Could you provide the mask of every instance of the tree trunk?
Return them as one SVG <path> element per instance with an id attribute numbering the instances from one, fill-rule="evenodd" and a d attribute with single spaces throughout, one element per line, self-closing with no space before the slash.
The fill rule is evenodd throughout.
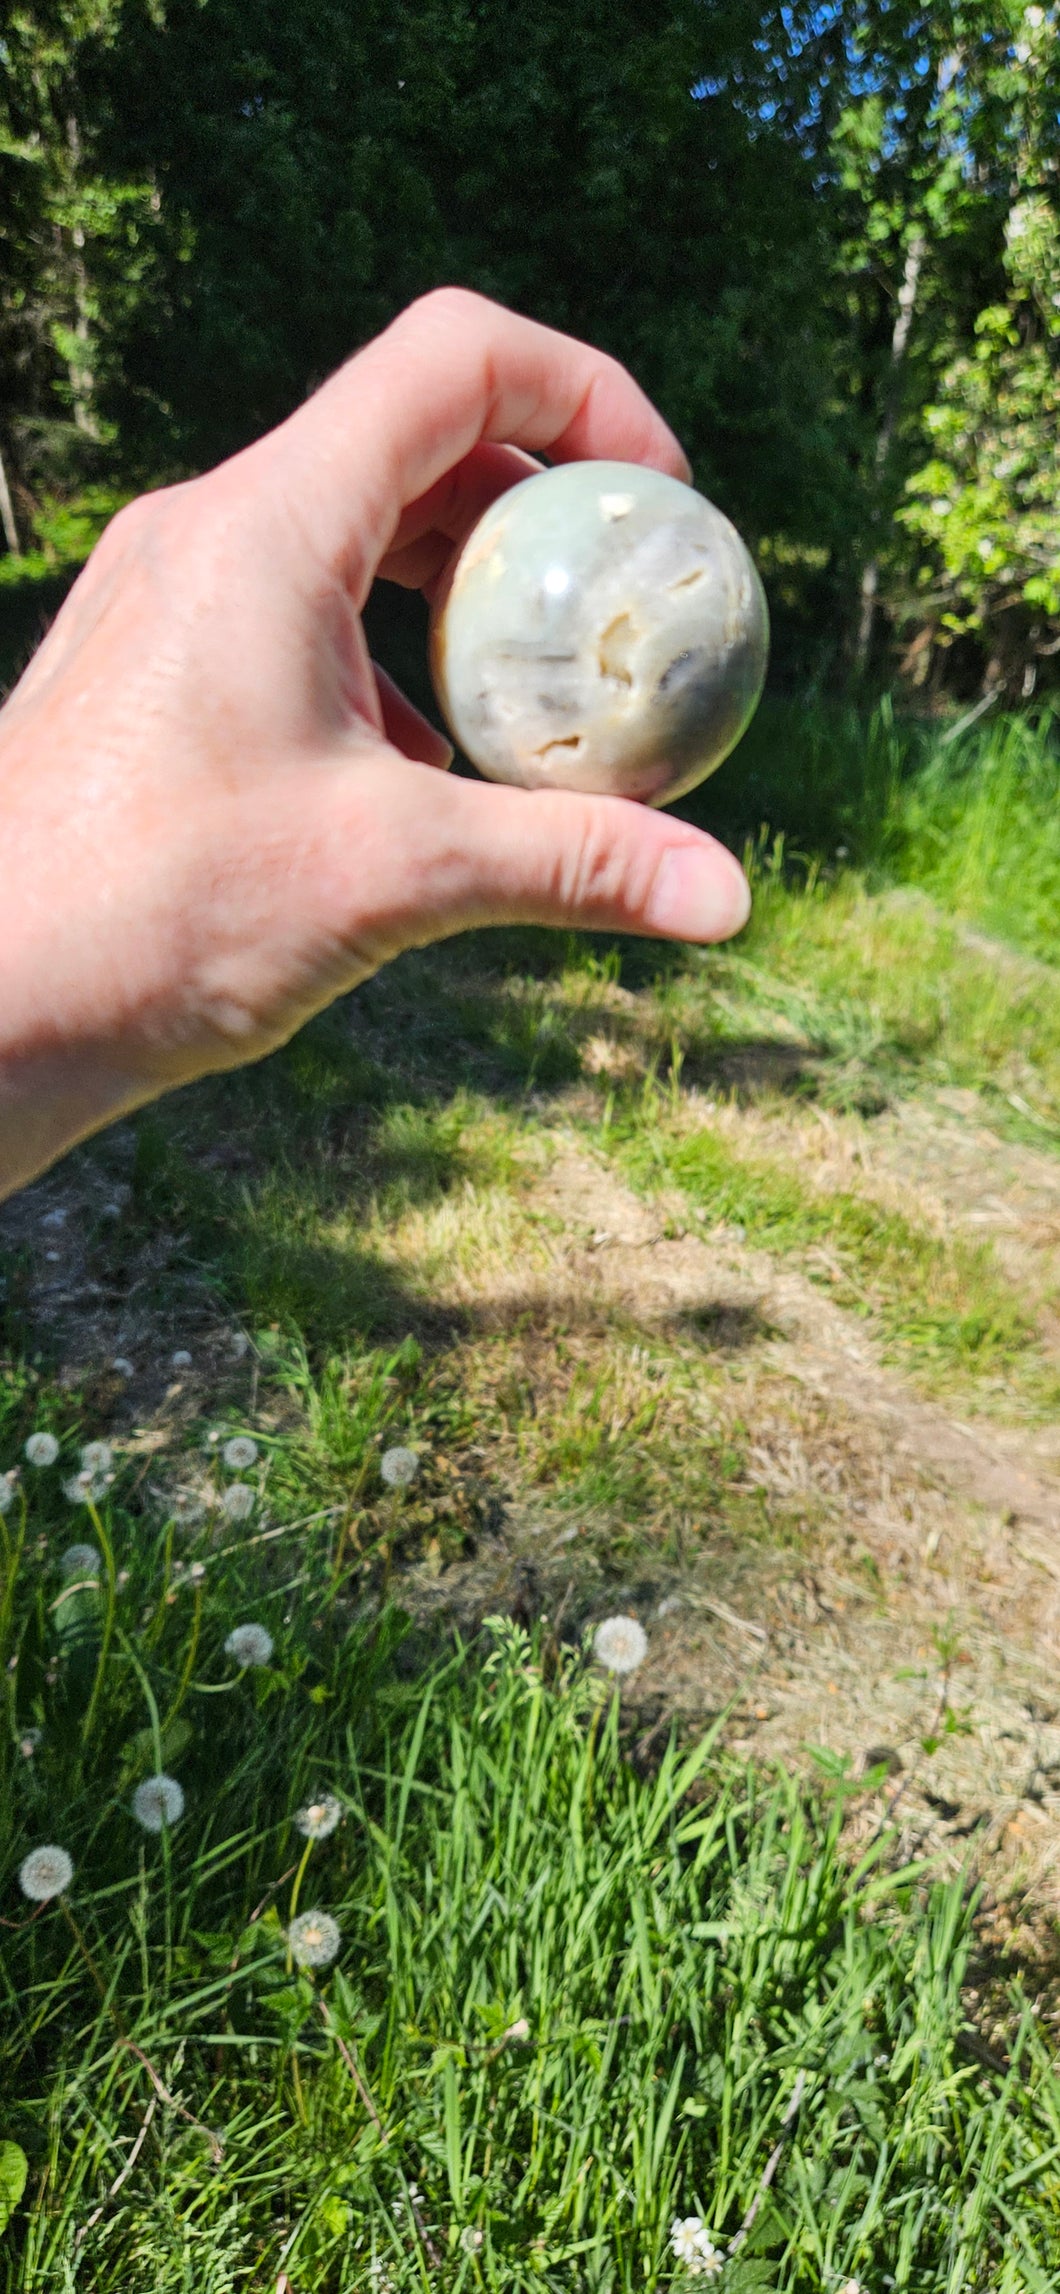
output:
<path id="1" fill-rule="evenodd" d="M 78 356 L 67 362 L 75 426 L 88 437 L 97 438 L 98 430 L 92 401 L 94 382 L 91 360 L 88 275 L 84 256 L 85 234 L 81 222 L 74 222 L 70 231 L 72 250 L 71 268 L 74 305 L 74 333 L 79 349 Z M 70 160 L 71 188 L 76 186 L 81 157 L 81 140 L 77 117 L 71 113 L 67 119 L 67 142 Z"/>
<path id="2" fill-rule="evenodd" d="M 918 226 L 908 244 L 891 344 L 882 418 L 874 455 L 874 523 L 878 522 L 883 487 L 901 403 L 902 371 L 911 331 L 927 242 L 923 232 Z M 855 654 L 856 670 L 862 674 L 869 659 L 874 626 L 879 578 L 878 556 L 874 550 L 863 570 L 860 588 L 860 612 Z"/>
<path id="3" fill-rule="evenodd" d="M 7 549 L 10 554 L 18 558 L 22 555 L 12 499 L 2 452 L 0 450 L 0 520 Z"/>

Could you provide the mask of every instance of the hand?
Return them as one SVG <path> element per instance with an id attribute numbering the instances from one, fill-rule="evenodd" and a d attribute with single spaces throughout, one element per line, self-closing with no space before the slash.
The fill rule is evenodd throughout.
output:
<path id="1" fill-rule="evenodd" d="M 442 290 L 413 306 L 277 430 L 206 476 L 141 498 L 113 520 L 0 718 L 0 1196 L 101 1124 L 196 1075 L 264 1055 L 315 1011 L 401 950 L 480 924 L 519 920 L 715 941 L 740 928 L 749 909 L 747 886 L 733 857 L 693 827 L 622 800 L 510 789 L 446 777 L 449 748 L 369 660 L 359 614 L 376 574 L 430 592 L 484 507 L 533 466 L 524 448 L 558 459 L 632 459 L 687 478 L 679 445 L 623 368 L 599 353 L 460 290 Z"/>

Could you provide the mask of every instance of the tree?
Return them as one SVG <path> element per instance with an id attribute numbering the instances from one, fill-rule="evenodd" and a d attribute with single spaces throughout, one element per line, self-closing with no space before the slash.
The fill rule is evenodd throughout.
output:
<path id="1" fill-rule="evenodd" d="M 947 365 L 923 422 L 934 452 L 910 478 L 899 524 L 922 546 L 914 588 L 920 614 L 930 614 L 937 642 L 946 648 L 973 633 L 984 647 L 984 692 L 1029 698 L 1043 660 L 1060 654 L 1060 194 L 1057 114 L 1060 97 L 1055 12 L 1029 6 L 1003 69 L 1002 93 L 1008 101 L 1010 167 L 999 293 L 976 316 L 973 342 Z"/>

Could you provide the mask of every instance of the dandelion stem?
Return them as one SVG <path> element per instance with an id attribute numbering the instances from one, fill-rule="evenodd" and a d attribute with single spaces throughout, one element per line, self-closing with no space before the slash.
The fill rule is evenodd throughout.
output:
<path id="1" fill-rule="evenodd" d="M 313 1845 L 313 1839 L 309 1836 L 301 1856 L 293 1883 L 289 1908 L 288 1927 L 292 1925 L 296 1916 L 301 1885 L 306 1870 Z M 290 1973 L 293 1965 L 292 1948 L 289 1940 L 287 1950 L 286 1970 Z"/>
<path id="2" fill-rule="evenodd" d="M 116 1579 L 112 1544 L 97 1507 L 93 1501 L 88 1500 L 87 1509 L 97 1537 L 104 1562 L 107 1588 L 100 1645 L 91 1692 L 82 1722 L 81 1737 L 82 1753 L 87 1746 L 92 1732 L 102 1688 L 107 1660 L 114 1629 L 116 1602 Z"/>
<path id="3" fill-rule="evenodd" d="M 160 1726 L 160 1734 L 164 1736 L 178 1713 L 191 1684 L 191 1679 L 197 1654 L 201 1625 L 203 1602 L 203 1589 L 201 1583 L 196 1583 L 194 1591 L 194 1605 L 190 1639 L 183 1669 L 175 1695 Z"/>

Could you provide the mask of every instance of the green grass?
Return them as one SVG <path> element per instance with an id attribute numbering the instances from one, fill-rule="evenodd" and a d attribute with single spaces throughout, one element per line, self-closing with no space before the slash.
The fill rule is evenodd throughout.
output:
<path id="1" fill-rule="evenodd" d="M 577 1651 L 498 1623 L 487 1649 L 411 1653 L 394 1612 L 351 1615 L 332 1532 L 318 1523 L 295 1542 L 183 1542 L 121 1483 L 88 1529 L 104 1558 L 80 1593 L 76 1631 L 60 1594 L 61 1501 L 49 1468 L 7 1516 L 7 1730 L 3 1747 L 5 2136 L 26 2154 L 29 2182 L 0 2249 L 7 2288 L 172 2289 L 272 2285 L 284 2269 L 301 2294 L 376 2286 L 629 2289 L 685 2282 L 667 2248 L 673 2215 L 702 2215 L 732 2294 L 830 2292 L 848 2276 L 931 2294 L 986 2287 L 1043 2294 L 1060 2268 L 1060 2089 L 1032 2015 L 1013 1994 L 1008 2063 L 969 2040 L 961 2001 L 973 1931 L 964 1892 L 891 1867 L 882 1833 L 851 1869 L 839 1845 L 851 1784 L 825 1775 L 817 1792 L 721 1758 L 709 1736 L 645 1774 L 628 1764 L 617 1703 Z M 339 1922 L 339 1957 L 315 1976 L 288 1968 L 284 1937 L 295 1891 Z M 66 1845 L 77 1867 L 69 1895 L 34 1914 L 13 1883 L 20 1857 L 43 1840 Z M 163 1761 L 186 1791 L 184 1817 L 161 1836 L 140 1832 L 128 1809 L 136 1781 Z M 227 1631 L 250 1617 L 274 1635 L 272 1663 L 241 1675 L 223 1653 Z M 341 1827 L 306 1852 L 291 1814 L 324 1789 L 342 1801 Z M 31 1759 L 18 1750 L 28 1725 L 44 1732 Z"/>
<path id="2" fill-rule="evenodd" d="M 937 1237 L 904 1216 L 844 1190 L 814 1188 L 789 1164 L 744 1151 L 707 1123 L 693 1130 L 669 1128 L 656 1093 L 649 1092 L 631 1124 L 611 1123 L 603 1133 L 636 1183 L 653 1187 L 676 1185 L 714 1220 L 739 1225 L 751 1243 L 777 1253 L 796 1253 L 810 1278 L 827 1289 L 836 1303 L 877 1320 L 890 1350 L 924 1373 L 999 1380 L 1009 1408 L 1023 1401 L 1049 1415 L 1060 1401 L 1060 1381 L 1037 1352 L 1035 1325 L 1013 1287 L 1005 1281 L 987 1245 Z"/>

